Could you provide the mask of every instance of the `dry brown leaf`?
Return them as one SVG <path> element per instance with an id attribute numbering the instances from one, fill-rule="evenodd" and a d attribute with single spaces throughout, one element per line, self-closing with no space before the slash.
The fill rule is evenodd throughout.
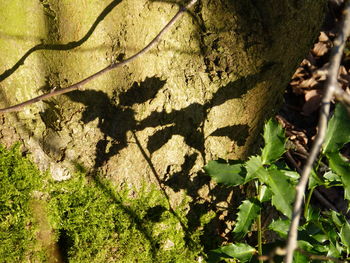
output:
<path id="1" fill-rule="evenodd" d="M 313 77 L 311 77 L 311 78 L 301 81 L 299 85 L 300 88 L 312 88 L 318 84 L 318 81 Z"/>
<path id="2" fill-rule="evenodd" d="M 324 55 L 328 52 L 330 48 L 328 44 L 325 42 L 319 42 L 315 44 L 312 50 L 312 52 L 315 56 L 319 56 L 320 57 Z"/>
<path id="3" fill-rule="evenodd" d="M 325 42 L 329 41 L 329 36 L 328 38 L 327 34 L 323 31 L 320 32 L 319 41 L 321 42 Z"/>
<path id="4" fill-rule="evenodd" d="M 314 90 L 309 90 L 305 91 L 305 103 L 302 110 L 304 115 L 309 116 L 319 108 L 321 100 L 322 100 L 322 94 L 321 90 L 317 89 L 312 89 Z"/>
<path id="5" fill-rule="evenodd" d="M 348 74 L 347 70 L 346 69 L 342 64 L 339 69 L 339 75 L 343 74 L 344 75 Z"/>

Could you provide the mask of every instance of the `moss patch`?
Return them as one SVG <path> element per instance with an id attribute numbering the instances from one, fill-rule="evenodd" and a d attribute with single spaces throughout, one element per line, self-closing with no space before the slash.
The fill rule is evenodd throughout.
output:
<path id="1" fill-rule="evenodd" d="M 43 185 L 41 181 L 40 174 L 36 168 L 28 159 L 21 156 L 18 145 L 8 150 L 0 145 L 0 236 L 0 257 L 2 262 L 21 262 L 28 261 L 33 262 L 45 260 L 45 254 L 43 250 L 38 247 L 38 243 L 36 238 L 37 224 L 30 208 L 31 203 L 34 198 L 33 195 L 35 190 L 39 190 Z"/>
<path id="2" fill-rule="evenodd" d="M 49 180 L 41 175 L 32 163 L 28 159 L 21 156 L 18 146 L 8 150 L 0 147 L 0 175 L 1 189 L 5 189 L 1 194 L 0 257 L 7 262 L 152 262 L 199 262 L 203 253 L 199 238 L 201 233 L 187 231 L 187 222 L 183 211 L 185 207 L 180 207 L 175 211 L 169 208 L 169 204 L 162 191 L 153 186 L 144 187 L 136 193 L 130 189 L 126 189 L 117 191 L 111 183 L 100 177 L 90 177 L 81 172 L 76 173 L 70 180 L 59 182 Z"/>

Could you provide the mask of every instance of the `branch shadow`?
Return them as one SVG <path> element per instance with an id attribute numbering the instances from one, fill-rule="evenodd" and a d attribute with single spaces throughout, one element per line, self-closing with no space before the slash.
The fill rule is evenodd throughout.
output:
<path id="1" fill-rule="evenodd" d="M 48 44 L 42 43 L 35 46 L 29 49 L 11 68 L 6 70 L 0 74 L 0 82 L 4 80 L 13 74 L 20 66 L 24 64 L 25 60 L 33 53 L 40 50 L 45 50 L 66 51 L 78 47 L 88 40 L 95 30 L 101 21 L 105 19 L 105 18 L 116 6 L 122 2 L 122 0 L 113 0 L 109 5 L 105 7 L 105 8 L 96 19 L 88 31 L 80 40 L 74 41 L 64 44 Z"/>

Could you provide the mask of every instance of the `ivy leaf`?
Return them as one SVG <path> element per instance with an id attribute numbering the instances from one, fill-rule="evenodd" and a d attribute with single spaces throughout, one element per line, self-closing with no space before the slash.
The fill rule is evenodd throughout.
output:
<path id="1" fill-rule="evenodd" d="M 214 263 L 218 262 L 222 258 L 227 258 L 227 255 L 228 256 L 232 258 L 240 260 L 240 262 L 246 262 L 250 260 L 252 256 L 256 253 L 256 250 L 252 247 L 246 244 L 242 243 L 238 243 L 234 244 L 231 244 L 227 246 L 224 246 L 214 250 L 209 251 L 209 257 L 208 262 L 210 263 Z"/>
<path id="2" fill-rule="evenodd" d="M 295 190 L 293 186 L 288 182 L 287 177 L 282 171 L 274 169 L 270 169 L 272 170 L 268 170 L 268 178 L 264 183 L 268 185 L 273 193 L 272 198 L 272 204 L 282 213 L 289 218 L 291 218 L 292 212 L 292 203 L 294 200 L 295 194 Z"/>
<path id="3" fill-rule="evenodd" d="M 237 222 L 233 231 L 235 234 L 236 238 L 240 239 L 244 237 L 248 232 L 254 220 L 258 215 L 260 211 L 261 207 L 259 203 L 256 199 L 252 199 L 254 200 L 246 200 L 242 202 L 238 209 L 239 209 L 237 220 Z"/>
<path id="4" fill-rule="evenodd" d="M 264 135 L 263 135 L 265 143 L 265 147 L 262 150 L 262 163 L 265 164 L 270 164 L 280 158 L 285 151 L 285 143 L 286 141 L 283 129 L 279 126 L 277 122 L 271 119 L 265 124 L 264 131 Z"/>
<path id="5" fill-rule="evenodd" d="M 243 184 L 245 180 L 245 171 L 243 165 L 243 163 L 239 161 L 235 161 L 234 164 L 230 164 L 224 161 L 220 160 L 218 161 L 209 161 L 209 162 L 204 168 L 204 169 L 208 175 L 212 177 L 217 183 L 222 183 L 231 186 L 235 186 Z"/>
<path id="6" fill-rule="evenodd" d="M 350 141 L 350 118 L 345 107 L 339 103 L 336 106 L 334 115 L 329 122 L 325 139 L 323 146 L 323 153 L 327 153 L 338 152 L 341 147 L 346 143 Z"/>
<path id="7" fill-rule="evenodd" d="M 350 224 L 347 222 L 345 222 L 345 223 L 342 227 L 340 231 L 340 235 L 341 241 L 345 246 L 347 250 L 347 254 L 349 254 L 350 250 Z"/>
<path id="8" fill-rule="evenodd" d="M 271 222 L 268 228 L 273 231 L 279 234 L 281 236 L 279 237 L 286 238 L 288 235 L 288 233 L 291 221 L 289 220 L 278 219 L 278 220 Z"/>
<path id="9" fill-rule="evenodd" d="M 341 155 L 340 153 L 336 152 L 332 153 L 328 153 L 327 156 L 329 160 L 329 165 L 332 170 L 338 175 L 340 176 L 345 191 L 344 195 L 345 199 L 350 200 L 350 163 L 345 160 Z"/>

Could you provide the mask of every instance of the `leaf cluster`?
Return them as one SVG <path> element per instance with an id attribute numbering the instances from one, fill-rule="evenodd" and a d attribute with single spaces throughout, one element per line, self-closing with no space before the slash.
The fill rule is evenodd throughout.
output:
<path id="1" fill-rule="evenodd" d="M 295 196 L 295 187 L 300 174 L 293 171 L 280 159 L 286 150 L 286 140 L 283 129 L 275 121 L 269 120 L 264 127 L 264 136 L 265 145 L 261 150 L 261 154 L 249 158 L 247 162 L 239 161 L 210 161 L 204 169 L 216 182 L 231 186 L 243 185 L 253 180 L 256 188 L 256 197 L 245 199 L 238 208 L 236 223 L 233 231 L 234 243 L 214 250 L 209 254 L 209 262 L 214 263 L 224 259 L 231 258 L 244 262 L 257 259 L 253 255 L 262 256 L 265 251 L 261 247 L 268 245 L 274 247 L 278 244 L 262 244 L 262 240 L 258 238 L 257 245 L 258 249 L 244 242 L 244 238 L 251 230 L 254 223 L 258 224 L 258 237 L 264 231 L 259 223 L 264 203 L 272 205 L 280 212 L 280 217 L 275 219 L 267 228 L 276 233 L 281 239 L 285 241 L 289 229 L 292 212 L 292 206 Z M 350 245 L 350 226 L 345 217 L 334 211 L 321 211 L 309 205 L 313 190 L 318 186 L 322 185 L 328 187 L 335 185 L 342 185 L 345 190 L 345 198 L 350 200 L 350 163 L 342 155 L 340 151 L 343 146 L 350 141 L 350 120 L 344 107 L 337 104 L 334 115 L 330 121 L 322 153 L 309 181 L 309 196 L 306 200 L 303 225 L 299 227 L 298 244 L 299 249 L 295 255 L 294 262 L 313 262 L 313 255 L 319 255 L 325 258 L 332 258 L 345 259 L 349 253 Z M 321 173 L 323 161 L 327 162 L 329 167 L 326 173 Z"/>

